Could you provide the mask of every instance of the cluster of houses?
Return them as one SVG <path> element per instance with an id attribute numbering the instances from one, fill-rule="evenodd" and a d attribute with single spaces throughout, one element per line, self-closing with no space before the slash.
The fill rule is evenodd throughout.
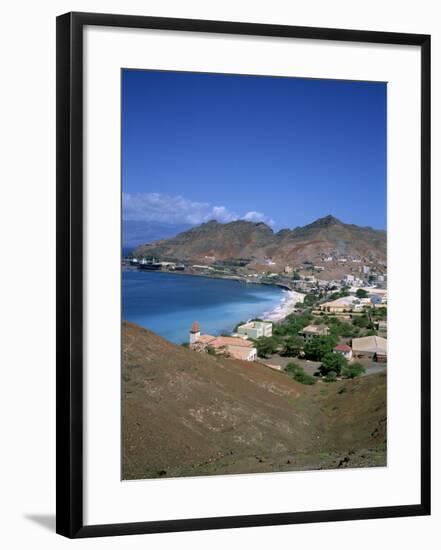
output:
<path id="1" fill-rule="evenodd" d="M 313 313 L 340 315 L 346 317 L 362 313 L 366 308 L 381 307 L 387 305 L 387 290 L 378 286 L 369 286 L 360 279 L 352 275 L 346 275 L 339 281 L 320 281 L 312 274 L 302 275 L 300 280 L 292 283 L 310 287 L 320 288 L 327 292 L 332 292 L 343 287 L 350 295 L 319 303 Z M 215 336 L 208 334 L 201 334 L 199 323 L 195 322 L 190 331 L 189 341 L 190 349 L 226 355 L 233 358 L 248 361 L 257 361 L 257 350 L 253 342 L 259 338 L 272 336 L 272 323 L 265 321 L 250 321 L 237 327 L 236 332 L 230 336 Z M 351 346 L 346 343 L 339 343 L 332 352 L 343 355 L 348 361 L 355 359 L 365 359 L 380 362 L 387 362 L 387 320 L 379 320 L 376 324 L 378 335 L 361 337 L 352 339 Z M 302 329 L 299 334 L 306 343 L 320 336 L 327 336 L 331 333 L 329 327 L 325 324 L 310 324 Z M 288 264 L 285 268 L 285 274 L 292 274 L 292 269 Z M 364 275 L 369 274 L 369 266 L 362 266 Z M 204 266 L 193 265 L 193 270 Z M 365 293 L 356 292 L 361 288 Z M 267 259 L 269 266 L 272 259 Z M 247 277 L 258 277 L 254 274 Z"/>
<path id="2" fill-rule="evenodd" d="M 380 307 L 387 304 L 387 291 L 383 289 L 371 288 L 365 288 L 368 296 L 364 298 L 358 298 L 357 296 L 351 295 L 319 304 L 318 310 L 322 312 L 336 314 L 355 312 L 358 313 L 363 311 L 367 307 Z"/>
<path id="3" fill-rule="evenodd" d="M 247 361 L 253 361 L 257 360 L 257 350 L 248 338 L 255 339 L 265 336 L 272 336 L 272 322 L 254 321 L 238 326 L 236 336 L 214 336 L 207 334 L 201 334 L 199 322 L 194 322 L 191 328 L 189 336 L 189 342 L 190 348 L 196 351 L 208 351 L 212 350 L 214 354 L 222 354 L 237 359 Z"/>
<path id="4" fill-rule="evenodd" d="M 297 290 L 307 292 L 312 290 L 318 288 L 328 291 L 337 291 L 347 287 L 354 292 L 358 289 L 361 288 L 372 290 L 376 287 L 384 286 L 385 279 L 385 275 L 368 275 L 370 267 L 366 266 L 362 267 L 366 269 L 364 278 L 362 278 L 352 274 L 346 274 L 340 279 L 327 280 L 317 278 L 314 274 L 298 275 L 296 280 L 291 280 L 291 285 Z M 321 271 L 318 266 L 313 266 L 315 271 Z"/>
<path id="5" fill-rule="evenodd" d="M 368 336 L 352 339 L 352 347 L 346 344 L 339 344 L 333 348 L 333 352 L 343 355 L 349 361 L 353 359 L 369 359 L 378 362 L 387 362 L 387 339 L 383 337 L 374 335 L 376 336 Z M 325 325 L 316 325 L 312 324 L 307 326 L 298 333 L 303 337 L 305 343 L 310 341 L 317 337 L 329 335 L 330 331 L 329 327 Z"/>
<path id="6" fill-rule="evenodd" d="M 257 351 L 252 341 L 264 336 L 268 337 L 272 336 L 272 323 L 264 321 L 252 321 L 239 326 L 234 336 L 215 336 L 208 334 L 201 334 L 199 322 L 194 322 L 189 333 L 189 342 L 190 348 L 196 351 L 212 352 L 217 355 L 226 355 L 235 359 L 246 361 L 257 361 Z M 379 362 L 387 362 L 387 339 L 381 336 L 366 336 L 352 339 L 352 346 L 345 344 L 338 344 L 333 351 L 344 356 L 349 361 L 353 359 L 367 359 Z M 306 343 L 320 336 L 328 336 L 330 332 L 329 326 L 322 324 L 311 324 L 302 329 L 299 333 Z"/>

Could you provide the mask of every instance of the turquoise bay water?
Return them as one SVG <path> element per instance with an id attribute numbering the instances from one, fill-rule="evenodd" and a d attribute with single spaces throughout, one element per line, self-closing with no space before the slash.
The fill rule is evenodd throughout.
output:
<path id="1" fill-rule="evenodd" d="M 217 335 L 223 332 L 231 332 L 238 322 L 260 316 L 276 307 L 286 295 L 285 291 L 277 287 L 242 283 L 234 281 L 165 273 L 123 270 L 122 281 L 123 319 L 134 322 L 157 333 L 167 339 L 178 344 L 188 341 L 188 334 L 193 321 L 199 321 L 202 333 Z"/>

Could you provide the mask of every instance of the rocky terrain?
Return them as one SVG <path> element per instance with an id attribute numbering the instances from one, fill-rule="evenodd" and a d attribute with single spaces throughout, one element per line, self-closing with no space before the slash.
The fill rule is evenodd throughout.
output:
<path id="1" fill-rule="evenodd" d="M 351 256 L 369 261 L 386 262 L 386 232 L 380 230 L 343 223 L 332 216 L 327 216 L 305 226 L 292 229 L 284 229 L 275 233 L 268 225 L 240 220 L 224 224 L 213 221 L 208 222 L 181 233 L 172 238 L 144 244 L 135 249 L 134 255 L 138 257 L 153 257 L 169 260 L 209 264 L 215 262 L 238 259 L 251 266 L 261 265 L 268 257 L 281 266 L 288 264 L 300 264 L 305 261 L 320 262 L 325 256 L 344 257 Z"/>
<path id="2" fill-rule="evenodd" d="M 124 321 L 122 329 L 122 367 L 123 479 L 263 472 L 372 466 L 384 466 L 386 462 L 386 374 L 376 374 L 353 380 L 307 386 L 299 384 L 286 375 L 256 363 L 249 363 L 196 352 L 172 344 L 155 334 L 134 324 Z"/>

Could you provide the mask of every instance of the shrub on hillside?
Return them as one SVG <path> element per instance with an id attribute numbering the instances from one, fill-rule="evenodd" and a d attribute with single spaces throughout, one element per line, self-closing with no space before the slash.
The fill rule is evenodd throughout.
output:
<path id="1" fill-rule="evenodd" d="M 352 363 L 354 364 L 349 364 L 343 367 L 341 372 L 343 377 L 346 378 L 352 379 L 357 377 L 365 373 L 365 368 L 362 364 L 358 363 Z"/>
<path id="2" fill-rule="evenodd" d="M 286 371 L 293 379 L 302 384 L 308 385 L 312 385 L 316 383 L 316 379 L 305 372 L 303 368 L 299 365 L 295 363 L 289 363 L 286 367 Z"/>
<path id="3" fill-rule="evenodd" d="M 331 371 L 324 377 L 324 381 L 327 382 L 335 382 L 337 378 L 337 375 L 335 371 Z"/>

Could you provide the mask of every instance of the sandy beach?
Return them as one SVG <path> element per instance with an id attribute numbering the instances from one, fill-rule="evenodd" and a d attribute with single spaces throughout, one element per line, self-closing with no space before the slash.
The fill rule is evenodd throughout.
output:
<path id="1" fill-rule="evenodd" d="M 299 302 L 303 302 L 305 294 L 300 293 L 292 290 L 290 291 L 285 291 L 284 296 L 280 304 L 270 311 L 263 315 L 263 319 L 268 321 L 277 322 L 281 321 L 287 317 L 295 308 L 295 304 Z"/>

